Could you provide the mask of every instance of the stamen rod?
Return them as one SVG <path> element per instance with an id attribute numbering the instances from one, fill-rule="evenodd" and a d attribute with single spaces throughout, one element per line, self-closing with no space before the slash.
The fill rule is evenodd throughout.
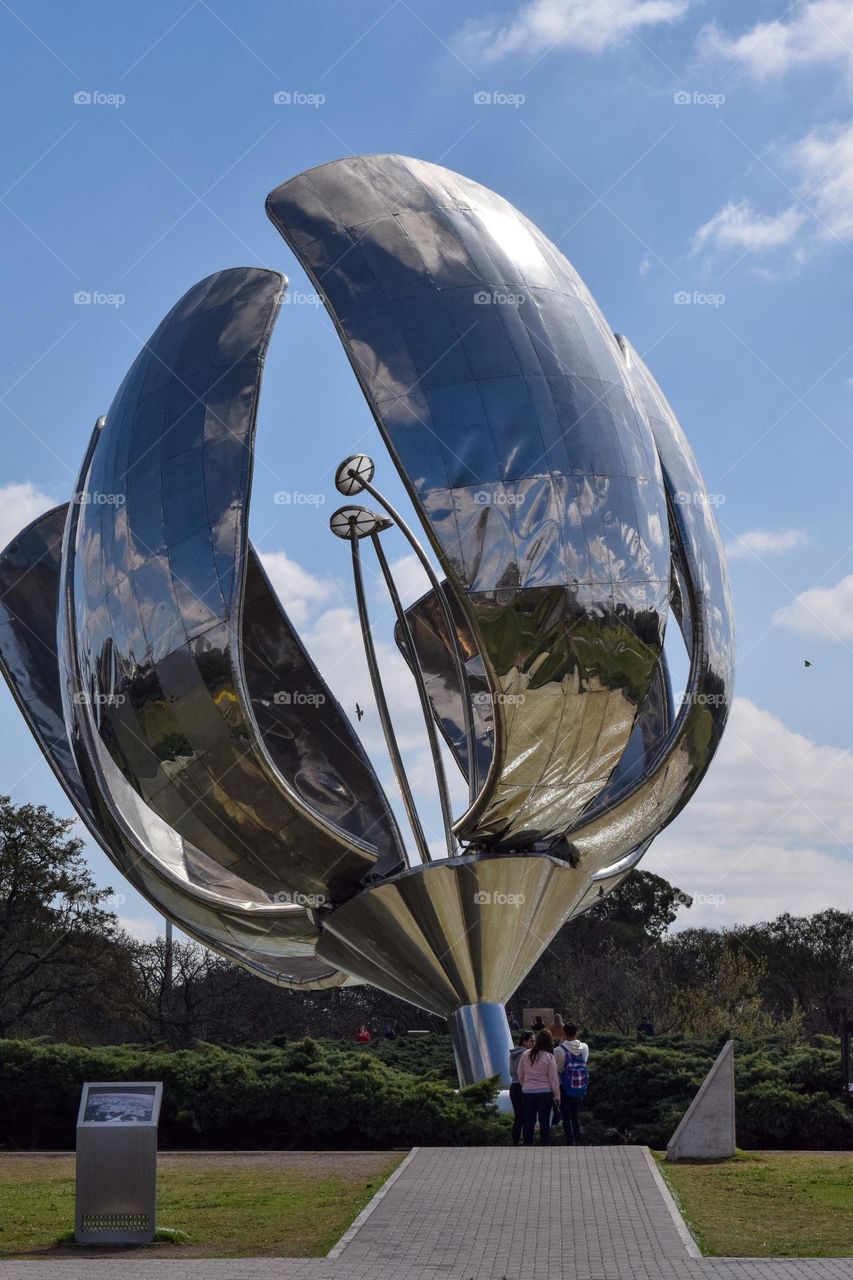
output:
<path id="1" fill-rule="evenodd" d="M 410 626 L 378 534 L 373 532 L 371 538 L 383 576 L 391 598 L 409 658 L 425 722 L 436 777 L 447 849 L 450 857 L 456 856 L 459 851 L 453 832 L 453 822 L 446 775 L 434 717 L 426 686 L 423 671 L 415 648 Z"/>
<path id="2" fill-rule="evenodd" d="M 399 528 L 413 549 L 426 573 L 442 611 L 447 628 L 461 694 L 468 762 L 469 802 L 473 803 L 479 793 L 480 787 L 479 773 L 477 765 L 477 744 L 473 718 L 471 695 L 467 672 L 451 610 L 442 587 L 422 546 L 404 519 L 392 505 L 363 475 L 352 472 L 359 482 L 384 509 Z"/>
<path id="3" fill-rule="evenodd" d="M 367 607 L 361 566 L 359 540 L 356 530 L 356 523 L 354 519 L 350 521 L 353 572 L 358 612 L 368 667 L 385 741 L 420 858 L 425 863 L 432 860 L 414 801 L 395 735 L 379 670 Z"/>

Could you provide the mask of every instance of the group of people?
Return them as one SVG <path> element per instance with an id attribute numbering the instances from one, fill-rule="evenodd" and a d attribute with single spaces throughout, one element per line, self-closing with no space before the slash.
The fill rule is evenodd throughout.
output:
<path id="1" fill-rule="evenodd" d="M 550 1028 L 546 1028 L 540 1017 L 535 1019 L 531 1029 L 518 1033 L 517 1044 L 510 1052 L 510 1095 L 514 1116 L 512 1144 L 532 1145 L 538 1122 L 541 1144 L 549 1144 L 552 1126 L 562 1122 L 566 1144 L 573 1145 L 581 1142 L 580 1109 L 589 1084 L 589 1046 L 580 1039 L 578 1026 L 572 1023 L 564 1024 L 559 1013 Z"/>

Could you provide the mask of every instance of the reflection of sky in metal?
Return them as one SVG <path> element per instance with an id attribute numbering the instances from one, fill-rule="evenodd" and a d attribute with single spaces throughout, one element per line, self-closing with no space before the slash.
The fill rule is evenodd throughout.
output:
<path id="1" fill-rule="evenodd" d="M 318 285 L 444 573 L 475 699 L 479 793 L 455 826 L 475 858 L 398 876 L 406 857 L 392 812 L 357 736 L 299 639 L 248 542 L 246 524 L 260 374 L 283 286 L 280 275 L 252 268 L 223 271 L 193 287 L 166 317 L 129 371 L 84 460 L 76 501 L 39 519 L 0 557 L 0 662 L 31 727 L 85 822 L 133 885 L 198 939 L 281 985 L 340 985 L 350 974 L 416 993 L 429 972 L 433 1000 L 498 998 L 570 914 L 613 885 L 690 796 L 707 768 L 725 723 L 731 687 L 731 607 L 719 540 L 696 463 L 661 392 L 627 342 L 617 343 L 582 281 L 556 247 L 501 197 L 447 170 L 399 156 L 343 160 L 302 174 L 270 194 L 269 213 Z M 466 767 L 461 698 L 439 612 L 428 596 L 408 612 L 435 715 L 462 766 Z M 671 603 L 692 663 L 685 702 L 674 718 L 662 646 Z M 505 896 L 524 880 L 528 909 L 513 920 L 479 911 L 479 894 Z M 537 869 L 525 859 L 492 854 L 554 853 Z M 473 884 L 477 910 L 463 896 Z"/>

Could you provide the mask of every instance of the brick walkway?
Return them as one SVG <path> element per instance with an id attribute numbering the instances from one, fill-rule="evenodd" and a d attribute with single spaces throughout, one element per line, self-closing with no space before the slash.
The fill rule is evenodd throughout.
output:
<path id="1" fill-rule="evenodd" d="M 171 1260 L 110 1258 L 0 1263 L 0 1280 L 187 1280 L 394 1280 L 600 1280 L 853 1280 L 853 1259 L 821 1260 L 700 1259 L 663 1191 L 646 1149 L 635 1147 L 556 1148 L 429 1148 L 416 1151 L 328 1259 Z"/>

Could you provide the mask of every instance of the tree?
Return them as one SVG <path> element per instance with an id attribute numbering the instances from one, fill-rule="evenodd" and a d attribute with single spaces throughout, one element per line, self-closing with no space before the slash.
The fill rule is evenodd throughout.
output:
<path id="1" fill-rule="evenodd" d="M 616 888 L 602 898 L 589 912 L 589 919 L 612 922 L 643 942 L 662 937 L 675 920 L 679 907 L 686 899 L 682 891 L 654 873 L 634 870 Z"/>
<path id="2" fill-rule="evenodd" d="M 74 821 L 57 817 L 44 806 L 14 805 L 8 796 L 0 796 L 0 1037 L 41 1013 L 76 1000 L 89 993 L 98 994 L 100 965 L 112 959 L 121 936 L 115 915 L 103 906 L 113 890 L 97 888 L 82 858 L 83 842 L 69 835 Z"/>
<path id="3" fill-rule="evenodd" d="M 768 972 L 768 997 L 778 1016 L 786 1017 L 797 1003 L 803 1008 L 810 1031 L 837 1034 L 846 1011 L 853 1011 L 853 913 L 830 908 L 808 917 L 796 917 L 786 913 L 769 922 L 737 928 L 735 932 L 744 945 L 763 960 Z"/>
<path id="4" fill-rule="evenodd" d="M 634 1029 L 642 1016 L 656 1015 L 662 995 L 656 946 L 676 916 L 682 892 L 654 873 L 634 871 L 614 890 L 600 899 L 589 911 L 564 925 L 523 983 L 512 1003 L 520 1014 L 522 1005 L 551 1007 L 588 1026 Z"/>

